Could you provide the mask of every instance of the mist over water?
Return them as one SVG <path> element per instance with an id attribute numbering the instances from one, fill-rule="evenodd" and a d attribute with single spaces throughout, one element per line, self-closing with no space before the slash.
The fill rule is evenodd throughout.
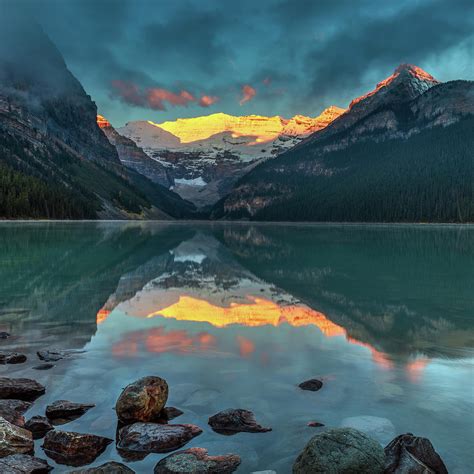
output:
<path id="1" fill-rule="evenodd" d="M 285 474 L 309 438 L 325 428 L 308 428 L 308 421 L 319 421 L 329 427 L 343 426 L 345 418 L 369 415 L 389 419 L 393 426 L 373 435 L 384 445 L 396 435 L 407 432 L 429 438 L 453 474 L 469 472 L 474 461 L 470 446 L 473 433 L 473 372 L 474 336 L 473 309 L 474 228 L 465 226 L 250 225 L 244 224 L 129 223 L 1 223 L 0 231 L 0 331 L 9 331 L 13 337 L 1 342 L 2 348 L 27 353 L 27 363 L 0 367 L 2 376 L 35 378 L 48 389 L 25 416 L 43 414 L 46 404 L 59 399 L 96 404 L 95 408 L 61 428 L 115 438 L 116 416 L 113 407 L 122 387 L 144 375 L 158 375 L 166 379 L 170 387 L 169 404 L 185 411 L 174 423 L 196 423 L 205 431 L 186 446 L 206 447 L 211 454 L 237 453 L 243 458 L 239 472 L 272 469 Z M 261 425 L 273 427 L 273 432 L 261 434 L 244 433 L 229 437 L 214 433 L 207 424 L 208 417 L 227 407 L 252 409 Z M 78 349 L 86 351 L 59 362 L 49 371 L 35 371 L 37 349 Z M 137 472 L 150 472 L 162 455 L 152 455 L 128 465 Z M 300 391 L 297 384 L 312 377 L 319 377 L 325 384 L 318 393 Z M 95 464 L 121 459 L 113 443 Z M 60 472 L 71 470 L 48 460 Z M 38 441 L 36 455 L 44 455 Z"/>

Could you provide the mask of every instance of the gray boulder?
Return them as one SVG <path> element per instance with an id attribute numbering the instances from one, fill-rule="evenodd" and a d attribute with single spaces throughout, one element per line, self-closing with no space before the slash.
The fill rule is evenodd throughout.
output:
<path id="1" fill-rule="evenodd" d="M 0 457 L 3 457 L 15 454 L 25 454 L 32 453 L 34 449 L 33 435 L 25 429 L 12 424 L 0 416 Z"/>
<path id="2" fill-rule="evenodd" d="M 0 472 L 4 474 L 48 474 L 53 468 L 45 460 L 25 454 L 15 454 L 0 459 Z"/>
<path id="3" fill-rule="evenodd" d="M 293 474 L 315 474 L 319 473 L 330 474 L 382 474 L 384 470 L 384 451 L 380 444 L 363 433 L 351 428 L 340 428 L 326 431 L 313 437 L 297 458 L 293 466 Z"/>

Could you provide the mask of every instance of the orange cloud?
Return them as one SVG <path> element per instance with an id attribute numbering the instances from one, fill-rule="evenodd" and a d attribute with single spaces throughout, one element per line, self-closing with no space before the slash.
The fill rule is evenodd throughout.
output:
<path id="1" fill-rule="evenodd" d="M 219 99 L 218 97 L 214 96 L 203 95 L 199 100 L 199 105 L 202 107 L 208 107 L 212 105 L 218 101 Z"/>
<path id="2" fill-rule="evenodd" d="M 166 110 L 166 105 L 179 106 L 186 106 L 191 103 L 195 103 L 202 107 L 208 107 L 217 101 L 218 97 L 207 95 L 203 95 L 199 98 L 195 96 L 190 92 L 186 90 L 182 90 L 178 92 L 174 92 L 163 88 L 157 87 L 142 89 L 137 85 L 131 82 L 117 80 L 111 81 L 112 90 L 111 97 L 117 97 L 122 101 L 131 105 L 149 108 L 155 110 Z"/>
<path id="3" fill-rule="evenodd" d="M 241 106 L 245 103 L 248 102 L 254 98 L 257 92 L 256 91 L 253 87 L 247 84 L 243 86 L 242 87 L 242 97 L 239 103 Z"/>

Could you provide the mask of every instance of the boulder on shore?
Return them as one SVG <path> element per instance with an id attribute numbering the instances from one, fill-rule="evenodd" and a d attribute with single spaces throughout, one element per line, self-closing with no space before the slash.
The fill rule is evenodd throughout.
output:
<path id="1" fill-rule="evenodd" d="M 15 454 L 26 454 L 34 452 L 34 444 L 31 432 L 25 429 L 12 424 L 3 418 L 0 417 L 0 458 Z"/>
<path id="2" fill-rule="evenodd" d="M 92 463 L 106 448 L 113 440 L 103 437 L 89 434 L 85 434 L 73 432 L 59 431 L 49 431 L 44 438 L 43 448 L 46 454 L 55 461 L 60 464 L 64 464 L 72 466 L 81 466 Z"/>
<path id="3" fill-rule="evenodd" d="M 293 474 L 309 474 L 320 473 L 343 474 L 382 474 L 384 470 L 384 451 L 380 444 L 363 433 L 351 428 L 340 428 L 326 431 L 313 437 L 297 458 L 293 466 Z"/>
<path id="4" fill-rule="evenodd" d="M 385 466 L 385 474 L 413 474 L 417 473 L 424 474 L 448 474 L 447 468 L 441 458 L 435 450 L 430 441 L 426 438 L 414 436 L 413 434 L 408 433 L 399 436 L 392 440 L 385 448 L 386 463 Z"/>
<path id="5" fill-rule="evenodd" d="M 166 453 L 180 448 L 192 439 L 203 432 L 198 426 L 190 424 L 167 424 L 145 423 L 139 422 L 124 427 L 119 431 L 118 438 L 117 448 L 128 451 L 151 453 Z"/>
<path id="6" fill-rule="evenodd" d="M 39 458 L 24 454 L 14 454 L 0 459 L 0 473 L 17 474 L 48 474 L 53 468 L 46 462 L 48 461 Z"/>
<path id="7" fill-rule="evenodd" d="M 96 467 L 86 468 L 87 469 L 75 470 L 68 473 L 70 474 L 135 474 L 135 471 L 134 471 L 123 464 L 117 462 L 111 461 Z"/>
<path id="8" fill-rule="evenodd" d="M 262 426 L 256 422 L 255 416 L 251 411 L 242 409 L 226 409 L 210 417 L 208 421 L 213 430 L 221 434 L 232 435 L 241 432 L 249 432 L 254 433 L 267 432 L 272 430 L 271 428 Z"/>
<path id="9" fill-rule="evenodd" d="M 32 404 L 28 402 L 20 400 L 7 399 L 5 400 L 0 400 L 0 417 L 2 417 L 11 423 L 18 426 L 23 427 L 25 424 L 25 420 L 23 414 L 30 408 Z"/>
<path id="10" fill-rule="evenodd" d="M 34 380 L 23 378 L 12 378 L 0 377 L 0 399 L 14 399 L 26 401 L 32 401 L 45 393 L 45 387 Z"/>
<path id="11" fill-rule="evenodd" d="M 217 456 L 209 456 L 207 449 L 201 448 L 191 448 L 170 455 L 159 461 L 154 468 L 154 474 L 176 474 L 180 473 L 209 474 L 231 474 L 237 469 L 241 462 L 240 456 L 233 454 L 229 454 Z"/>
<path id="12" fill-rule="evenodd" d="M 149 376 L 140 379 L 127 386 L 122 392 L 117 401 L 116 406 L 116 414 L 123 423 L 146 422 L 154 421 L 160 418 L 160 414 L 165 406 L 168 396 L 168 386 L 166 381 L 159 377 L 153 376 Z"/>

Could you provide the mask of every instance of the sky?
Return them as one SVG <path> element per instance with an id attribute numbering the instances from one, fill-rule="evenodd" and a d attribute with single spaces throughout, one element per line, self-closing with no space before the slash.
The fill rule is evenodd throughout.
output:
<path id="1" fill-rule="evenodd" d="M 108 118 L 115 127 L 133 120 L 151 120 L 156 122 L 223 112 L 235 115 L 278 115 L 290 117 L 296 114 L 315 116 L 331 104 L 346 108 L 352 99 L 370 90 L 402 63 L 411 63 L 423 68 L 439 80 L 474 79 L 474 0 L 133 0 L 0 0 L 0 7 L 15 4 L 25 16 L 31 16 L 40 24 L 62 53 L 69 68 L 97 104 L 100 113 Z"/>

